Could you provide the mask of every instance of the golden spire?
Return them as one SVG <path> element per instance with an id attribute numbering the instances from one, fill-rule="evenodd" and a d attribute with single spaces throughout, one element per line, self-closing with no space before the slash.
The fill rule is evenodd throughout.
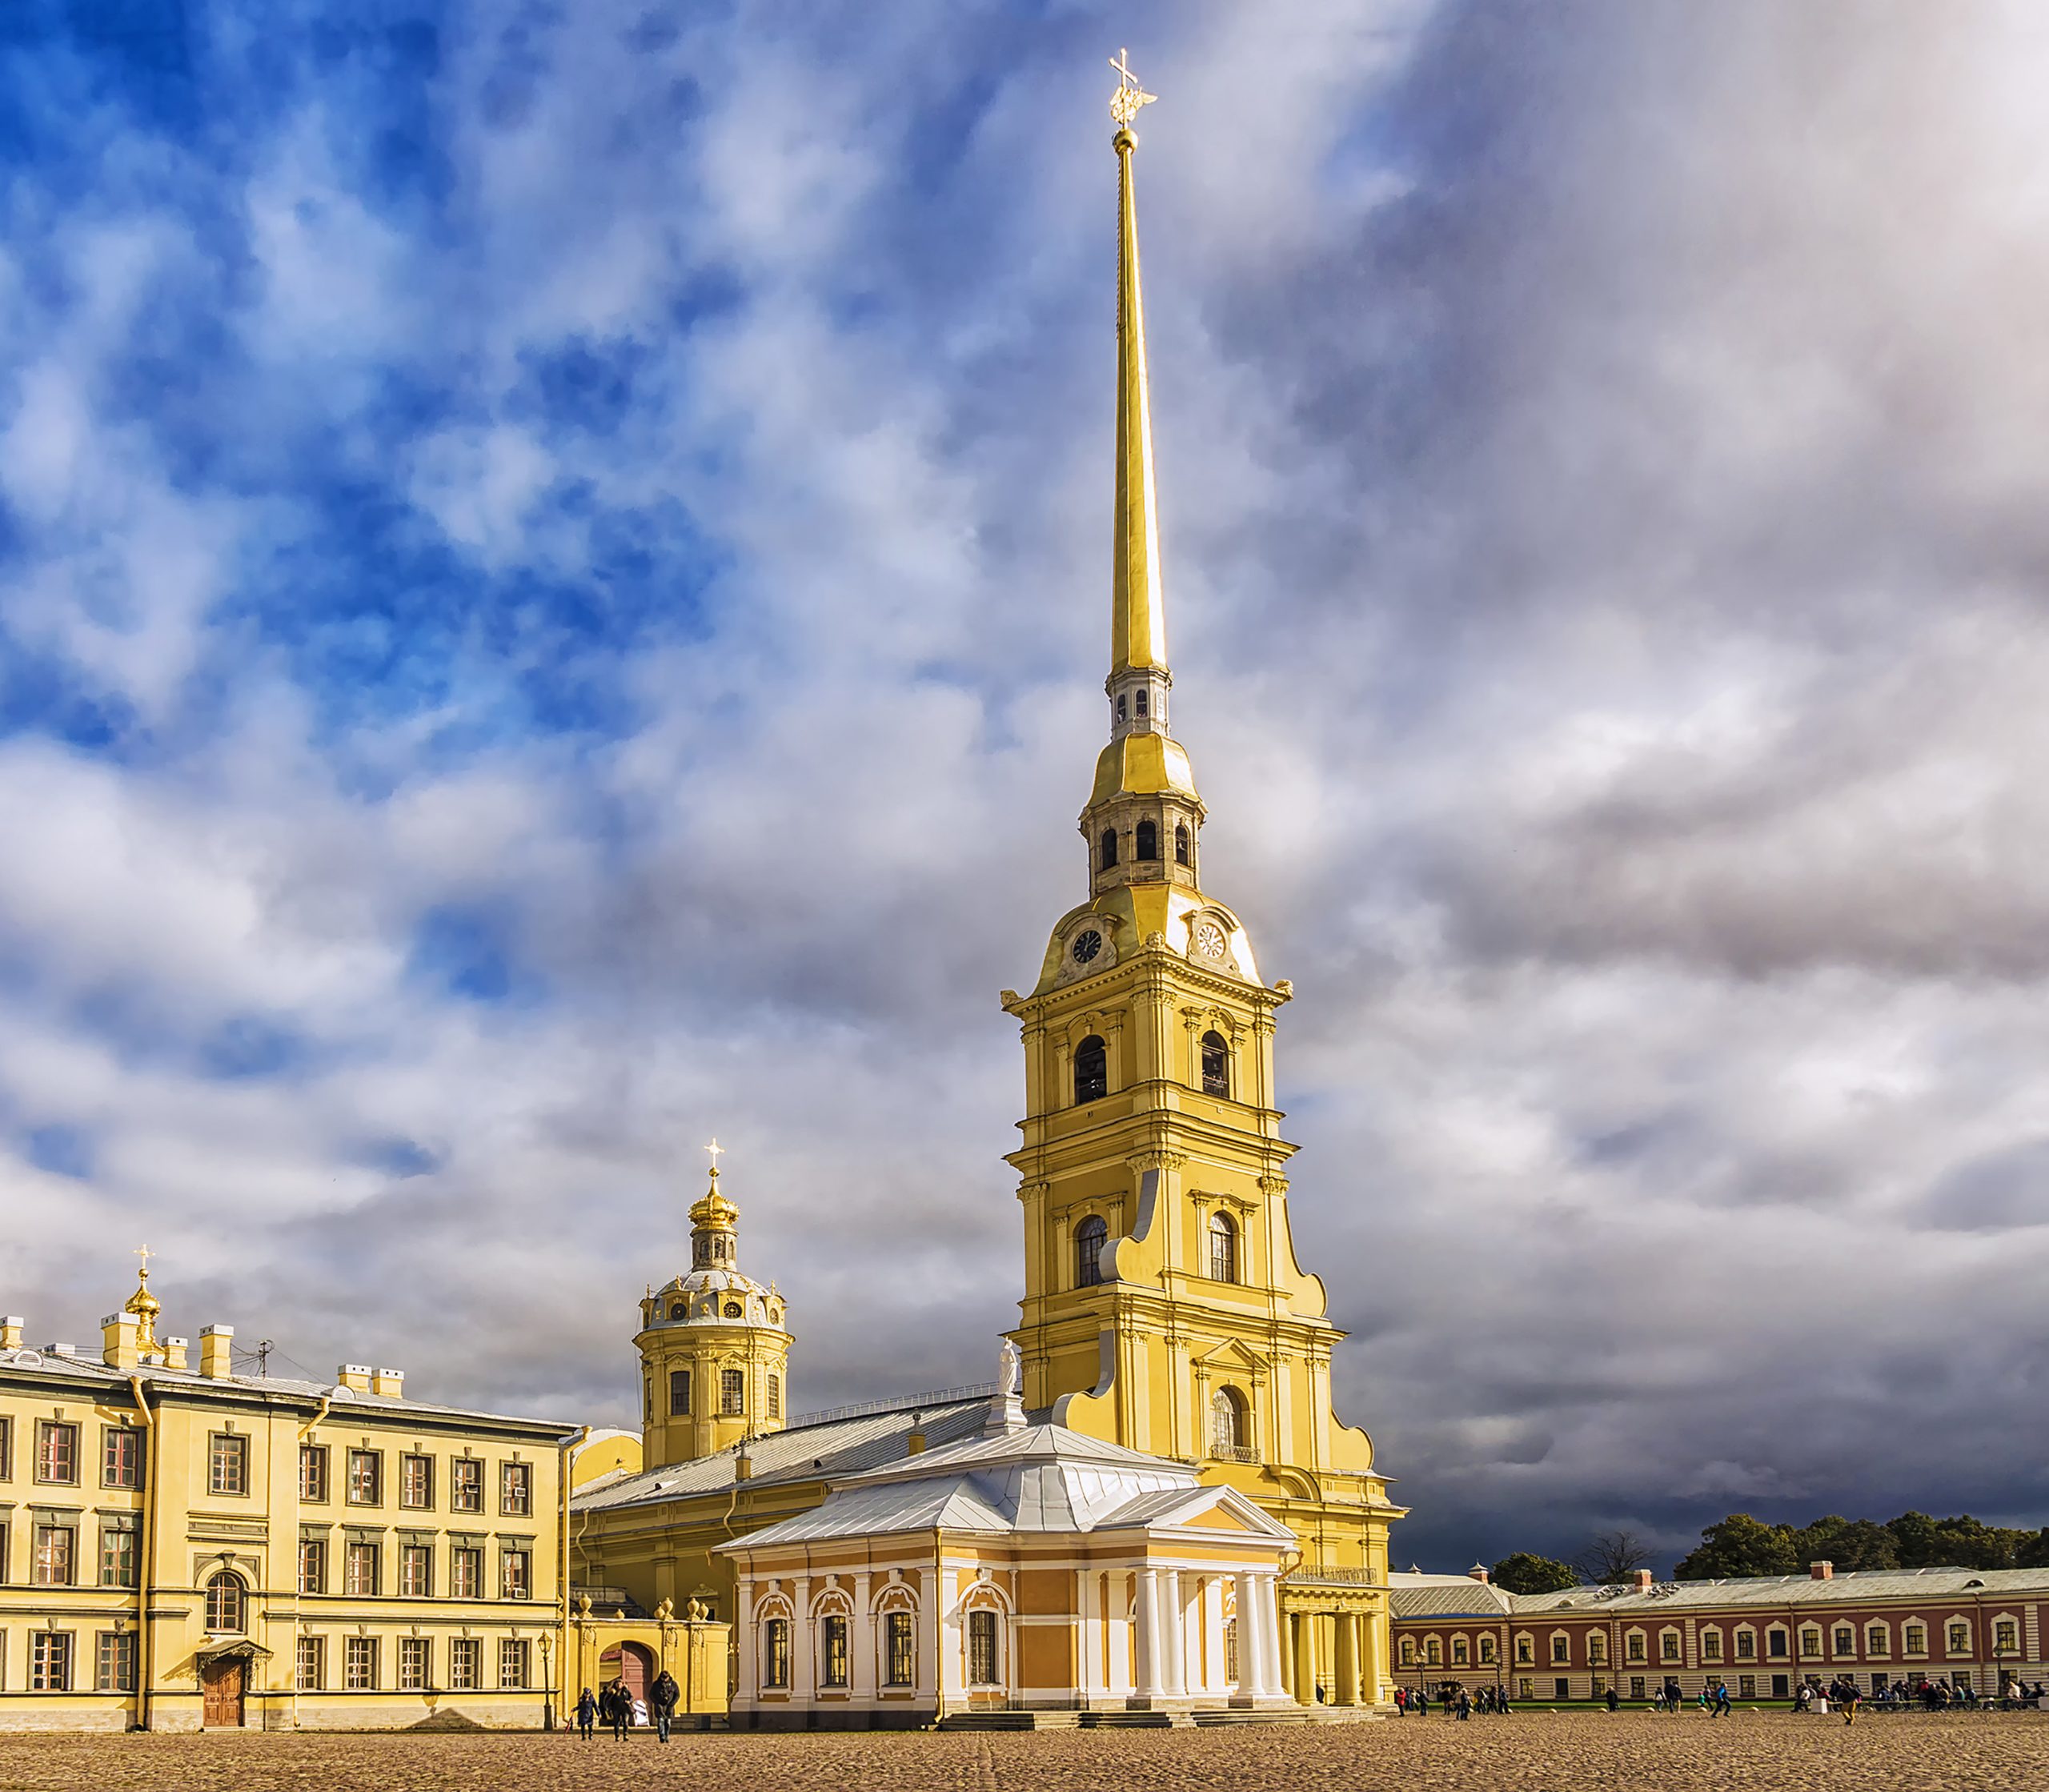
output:
<path id="1" fill-rule="evenodd" d="M 153 1325 L 161 1305 L 150 1293 L 147 1286 L 148 1259 L 153 1254 L 146 1246 L 139 1248 L 135 1253 L 141 1260 L 138 1289 L 124 1305 L 123 1310 L 135 1316 L 138 1321 L 136 1343 L 138 1352 L 153 1352 L 157 1348 Z"/>
<path id="2" fill-rule="evenodd" d="M 1157 514 L 1132 159 L 1137 142 L 1129 126 L 1140 108 L 1156 98 L 1137 85 L 1122 50 L 1111 64 L 1120 80 L 1109 107 L 1117 128 L 1112 141 L 1120 163 L 1118 351 L 1113 562 L 1112 672 L 1166 667 L 1164 605 L 1160 583 Z"/>

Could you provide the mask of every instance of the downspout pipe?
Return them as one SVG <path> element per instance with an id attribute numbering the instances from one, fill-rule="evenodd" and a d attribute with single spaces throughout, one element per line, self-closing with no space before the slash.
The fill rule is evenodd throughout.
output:
<path id="1" fill-rule="evenodd" d="M 574 1435 L 565 1435 L 559 1441 L 558 1568 L 559 1622 L 555 1686 L 550 1689 L 550 1727 L 567 1726 L 566 1688 L 569 1671 L 568 1656 L 571 1593 L 570 1549 L 570 1505 L 572 1465 L 577 1453 L 587 1443 L 592 1428 L 586 1424 Z"/>
<path id="2" fill-rule="evenodd" d="M 154 1505 L 158 1497 L 159 1448 L 157 1416 L 147 1401 L 141 1375 L 130 1374 L 131 1397 L 143 1421 L 147 1440 L 144 1469 L 144 1496 L 139 1505 L 142 1533 L 138 1550 L 138 1636 L 136 1677 L 136 1729 L 145 1731 L 150 1728 L 150 1700 L 154 1666 L 153 1635 L 148 1612 L 156 1578 L 154 1554 L 158 1528 L 153 1521 Z"/>

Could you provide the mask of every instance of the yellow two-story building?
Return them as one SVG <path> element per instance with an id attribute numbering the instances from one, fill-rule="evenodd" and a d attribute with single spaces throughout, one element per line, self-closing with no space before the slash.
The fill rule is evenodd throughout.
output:
<path id="1" fill-rule="evenodd" d="M 26 1348 L 20 1318 L 0 1319 L 0 1729 L 394 1728 L 435 1724 L 535 1727 L 543 1723 L 559 1658 L 564 1425 L 408 1401 L 399 1371 L 344 1365 L 332 1385 L 237 1373 L 231 1327 L 207 1327 L 194 1366 L 186 1338 L 156 1336 L 159 1309 L 145 1272 L 135 1296 L 105 1321 L 98 1357 L 62 1345 Z"/>

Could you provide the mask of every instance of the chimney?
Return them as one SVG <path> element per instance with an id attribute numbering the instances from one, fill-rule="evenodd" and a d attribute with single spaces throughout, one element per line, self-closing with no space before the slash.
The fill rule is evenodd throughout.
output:
<path id="1" fill-rule="evenodd" d="M 371 1391 L 375 1394 L 395 1399 L 403 1398 L 404 1371 L 390 1368 L 378 1368 L 371 1374 Z"/>
<path id="2" fill-rule="evenodd" d="M 744 1450 L 736 1457 L 735 1466 L 736 1481 L 742 1481 L 751 1478 L 753 1471 L 751 1455 Z"/>
<path id="3" fill-rule="evenodd" d="M 1654 1576 L 1652 1570 L 1641 1569 L 1636 1571 L 1634 1577 L 1634 1591 L 1639 1594 L 1648 1594 L 1654 1584 Z"/>
<path id="4" fill-rule="evenodd" d="M 907 1456 L 923 1453 L 928 1446 L 923 1413 L 920 1413 L 914 1415 L 913 1424 L 907 1438 Z"/>
<path id="5" fill-rule="evenodd" d="M 0 1349 L 17 1349 L 22 1348 L 26 1321 L 19 1316 L 0 1317 Z"/>
<path id="6" fill-rule="evenodd" d="M 139 1364 L 138 1317 L 126 1311 L 119 1311 L 102 1318 L 102 1361 L 106 1366 L 126 1372 L 134 1370 Z"/>
<path id="7" fill-rule="evenodd" d="M 174 1370 L 186 1370 L 188 1365 L 189 1340 L 182 1337 L 168 1337 L 163 1341 L 165 1351 L 165 1366 Z"/>
<path id="8" fill-rule="evenodd" d="M 1489 1584 L 1490 1580 L 1490 1570 L 1484 1565 L 1476 1562 L 1468 1571 L 1468 1577 L 1483 1585 Z"/>
<path id="9" fill-rule="evenodd" d="M 217 1323 L 202 1328 L 200 1337 L 200 1375 L 211 1378 L 225 1378 L 232 1375 L 231 1355 L 234 1327 Z"/>
<path id="10" fill-rule="evenodd" d="M 337 1379 L 340 1386 L 352 1392 L 363 1393 L 370 1391 L 373 1373 L 371 1368 L 364 1365 L 344 1363 L 337 1370 Z"/>
<path id="11" fill-rule="evenodd" d="M 1812 1579 L 1818 1581 L 1832 1580 L 1834 1574 L 1834 1566 L 1832 1561 L 1824 1560 L 1814 1561 L 1810 1564 L 1810 1574 Z"/>

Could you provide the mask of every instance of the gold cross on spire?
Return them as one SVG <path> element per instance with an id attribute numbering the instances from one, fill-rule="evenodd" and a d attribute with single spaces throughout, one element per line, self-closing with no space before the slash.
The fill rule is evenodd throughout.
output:
<path id="1" fill-rule="evenodd" d="M 146 1281 L 148 1272 L 147 1265 L 149 1258 L 154 1253 L 146 1245 L 139 1248 L 131 1254 L 136 1254 L 142 1260 L 140 1274 Z"/>
<path id="2" fill-rule="evenodd" d="M 719 1145 L 715 1137 L 704 1148 L 711 1159 L 711 1173 L 715 1178 L 719 1173 L 718 1158 L 725 1153 L 724 1149 Z"/>
<path id="3" fill-rule="evenodd" d="M 1119 75 L 1119 86 L 1110 102 L 1110 114 L 1120 130 L 1128 130 L 1141 107 L 1154 102 L 1157 96 L 1143 90 L 1128 66 L 1128 51 L 1121 47 L 1119 58 L 1109 60 L 1109 65 Z"/>

